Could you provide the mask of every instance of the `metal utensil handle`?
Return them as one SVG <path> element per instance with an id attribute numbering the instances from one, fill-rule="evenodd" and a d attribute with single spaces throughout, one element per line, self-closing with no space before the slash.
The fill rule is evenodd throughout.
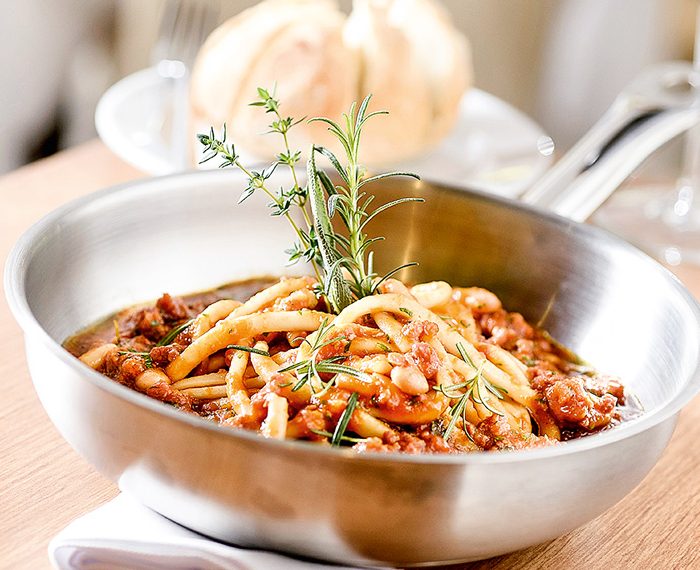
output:
<path id="1" fill-rule="evenodd" d="M 634 170 L 644 160 L 666 142 L 700 122 L 700 111 L 695 104 L 690 86 L 697 81 L 697 73 L 689 62 L 669 62 L 651 68 L 640 75 L 618 96 L 612 106 L 584 137 L 537 182 L 520 197 L 522 201 L 579 221 L 587 219 Z"/>

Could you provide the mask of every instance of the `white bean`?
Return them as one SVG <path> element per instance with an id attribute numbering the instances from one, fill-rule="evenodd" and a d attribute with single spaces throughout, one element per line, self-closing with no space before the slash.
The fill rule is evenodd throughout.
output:
<path id="1" fill-rule="evenodd" d="M 474 287 L 468 288 L 456 288 L 453 298 L 463 303 L 472 309 L 482 313 L 487 313 L 496 311 L 502 308 L 501 300 L 492 292 L 486 289 Z"/>
<path id="2" fill-rule="evenodd" d="M 99 370 L 103 365 L 106 359 L 112 351 L 117 350 L 116 344 L 108 343 L 96 347 L 88 351 L 79 357 L 81 361 L 96 370 Z"/>
<path id="3" fill-rule="evenodd" d="M 391 379 L 392 383 L 405 393 L 411 395 L 418 395 L 427 393 L 429 390 L 429 385 L 424 375 L 416 368 L 412 366 L 395 366 L 391 372 Z"/>
<path id="4" fill-rule="evenodd" d="M 434 281 L 415 285 L 411 288 L 411 292 L 421 305 L 430 309 L 444 304 L 450 300 L 452 293 L 452 287 L 447 283 L 443 281 Z"/>

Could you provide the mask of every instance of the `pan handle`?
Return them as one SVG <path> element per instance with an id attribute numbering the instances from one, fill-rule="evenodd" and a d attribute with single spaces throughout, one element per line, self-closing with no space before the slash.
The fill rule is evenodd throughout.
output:
<path id="1" fill-rule="evenodd" d="M 640 75 L 619 94 L 610 108 L 585 136 L 531 187 L 520 196 L 523 201 L 577 221 L 585 221 L 640 164 L 663 144 L 700 122 L 700 111 L 694 87 L 700 86 L 700 77 L 689 62 L 668 62 L 651 67 Z"/>

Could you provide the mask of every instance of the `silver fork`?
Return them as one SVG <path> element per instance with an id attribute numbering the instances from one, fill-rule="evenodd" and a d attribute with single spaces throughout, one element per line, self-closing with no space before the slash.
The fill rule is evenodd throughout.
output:
<path id="1" fill-rule="evenodd" d="M 158 73 L 164 80 L 164 87 L 167 91 L 165 99 L 170 102 L 169 108 L 163 110 L 162 125 L 163 135 L 168 144 L 168 152 L 173 171 L 178 171 L 189 168 L 190 163 L 188 156 L 188 82 L 191 68 L 200 47 L 218 19 L 219 5 L 211 0 L 166 0 L 163 9 L 158 37 L 151 53 L 151 61 Z"/>

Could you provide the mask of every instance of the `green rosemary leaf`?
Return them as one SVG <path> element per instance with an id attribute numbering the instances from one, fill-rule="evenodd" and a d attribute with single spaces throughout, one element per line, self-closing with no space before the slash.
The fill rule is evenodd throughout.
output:
<path id="1" fill-rule="evenodd" d="M 340 177 L 341 177 L 346 184 L 350 184 L 350 181 L 347 176 L 347 173 L 334 153 L 325 147 L 321 146 L 314 146 L 315 150 L 327 158 L 331 163 Z"/>
<path id="2" fill-rule="evenodd" d="M 403 307 L 399 307 L 399 311 L 400 311 L 410 317 L 414 316 L 413 315 L 413 312 L 407 308 Z"/>
<path id="3" fill-rule="evenodd" d="M 477 370 L 477 367 L 471 359 L 462 343 L 460 341 L 455 345 L 460 355 L 460 357 L 474 369 Z"/>
<path id="4" fill-rule="evenodd" d="M 363 117 L 362 121 L 360 122 L 359 126 L 361 126 L 368 120 L 376 116 L 385 115 L 389 114 L 389 112 L 387 111 L 381 110 L 379 111 L 375 111 Z"/>
<path id="5" fill-rule="evenodd" d="M 477 367 L 469 356 L 463 344 L 458 341 L 456 347 L 462 359 L 478 372 L 475 375 L 470 381 L 471 385 L 468 389 L 472 401 L 482 405 L 495 415 L 504 416 L 504 413 L 492 407 L 483 396 L 481 392 L 483 386 L 489 392 L 495 394 L 499 399 L 503 399 L 503 396 L 497 393 L 497 389 L 483 377 L 483 369 L 485 361 L 481 366 Z"/>
<path id="6" fill-rule="evenodd" d="M 504 394 L 508 394 L 507 390 L 499 386 L 494 385 L 489 382 L 485 382 L 484 384 L 487 390 L 488 390 L 499 399 L 504 399 Z"/>
<path id="7" fill-rule="evenodd" d="M 395 268 L 389 272 L 375 283 L 372 288 L 372 293 L 376 292 L 383 283 L 390 278 L 402 270 L 411 267 L 420 265 L 416 262 L 410 262 L 401 265 Z"/>
<path id="8" fill-rule="evenodd" d="M 369 215 L 367 217 L 360 227 L 362 229 L 375 217 L 379 214 L 397 205 L 409 202 L 416 202 L 420 203 L 424 202 L 424 198 L 410 197 L 406 197 L 404 198 L 396 199 L 381 206 L 376 209 Z"/>
<path id="9" fill-rule="evenodd" d="M 193 320 L 191 319 L 184 322 L 170 330 L 167 334 L 156 343 L 156 346 L 165 346 L 170 344 L 174 341 L 177 336 L 185 330 L 192 324 Z"/>
<path id="10" fill-rule="evenodd" d="M 329 218 L 333 218 L 335 212 L 336 206 L 342 195 L 337 194 L 333 194 L 328 198 L 327 205 L 327 210 Z"/>
<path id="11" fill-rule="evenodd" d="M 282 373 L 294 371 L 297 375 L 298 379 L 291 391 L 297 391 L 307 383 L 311 384 L 312 391 L 318 394 L 318 387 L 323 386 L 322 392 L 326 390 L 335 382 L 336 374 L 345 373 L 366 380 L 370 378 L 362 372 L 338 363 L 347 357 L 343 355 L 335 355 L 319 361 L 317 359 L 320 350 L 333 343 L 346 340 L 345 335 L 329 336 L 330 332 L 334 327 L 324 319 L 311 342 L 307 336 L 303 341 L 310 345 L 311 353 L 308 359 L 299 361 L 277 370 Z M 333 374 L 333 378 L 328 382 L 323 382 L 319 374 Z M 311 382 L 312 378 L 316 382 Z"/>
<path id="12" fill-rule="evenodd" d="M 236 350 L 260 355 L 270 357 L 270 353 L 264 350 L 246 346 L 240 345 L 231 344 L 226 347 L 228 349 L 232 349 Z"/>
<path id="13" fill-rule="evenodd" d="M 378 242 L 384 241 L 385 240 L 384 236 L 378 236 L 376 237 L 363 240 L 365 241 L 356 249 L 359 254 L 364 254 L 367 250 L 371 246 Z"/>
<path id="14" fill-rule="evenodd" d="M 348 425 L 354 411 L 357 405 L 358 395 L 357 393 L 352 393 L 348 399 L 347 405 L 340 418 L 331 438 L 331 445 L 339 445 Z"/>
<path id="15" fill-rule="evenodd" d="M 343 276 L 339 266 L 340 257 L 335 247 L 333 238 L 334 233 L 324 201 L 323 191 L 318 181 L 318 175 L 315 160 L 315 148 L 312 145 L 307 165 L 307 180 L 318 245 L 320 251 L 327 282 L 324 289 L 327 297 L 334 311 L 338 313 L 352 302 L 352 298 L 348 285 Z"/>
<path id="16" fill-rule="evenodd" d="M 338 124 L 331 120 L 323 117 L 309 119 L 309 122 L 321 122 L 327 124 L 329 127 L 329 131 L 336 137 L 343 147 L 347 155 L 353 155 L 353 150 L 350 145 L 350 143 L 346 134 Z M 346 184 L 350 184 L 349 179 L 345 180 L 347 174 L 342 167 L 336 158 L 336 162 L 340 167 L 338 170 L 339 175 L 346 181 Z M 327 156 L 332 163 L 334 161 L 328 156 Z M 326 150 L 331 155 L 334 153 Z M 325 154 L 322 150 L 322 154 Z"/>
<path id="17" fill-rule="evenodd" d="M 306 374 L 304 374 L 292 388 L 292 392 L 295 392 L 302 388 L 309 380 L 309 376 L 307 372 Z"/>
<path id="18" fill-rule="evenodd" d="M 349 251 L 350 245 L 350 241 L 345 236 L 336 233 L 335 237 L 336 243 L 338 246 L 342 247 L 343 250 L 348 251 Z"/>
<path id="19" fill-rule="evenodd" d="M 369 206 L 373 203 L 374 199 L 376 198 L 375 195 L 369 194 L 369 195 L 363 192 L 358 196 L 358 200 L 365 197 L 365 201 L 362 203 L 360 208 L 364 218 L 368 217 L 368 210 Z M 358 188 L 361 187 L 362 182 L 358 186 Z"/>
<path id="20" fill-rule="evenodd" d="M 366 112 L 370 101 L 372 96 L 370 93 L 364 99 L 361 104 L 357 112 L 356 123 L 358 126 L 369 117 L 365 117 Z M 387 114 L 385 111 L 383 114 Z M 351 113 L 352 116 L 352 110 Z"/>
<path id="21" fill-rule="evenodd" d="M 470 381 L 461 383 L 448 385 L 443 384 L 439 385 L 433 386 L 433 389 L 441 393 L 451 399 L 459 398 L 463 394 L 449 394 L 448 391 L 459 390 L 467 387 L 470 385 Z"/>
<path id="22" fill-rule="evenodd" d="M 305 364 L 305 362 L 301 361 L 300 362 L 296 362 L 279 369 L 278 370 L 279 373 L 290 372 L 296 370 L 303 367 Z"/>
<path id="23" fill-rule="evenodd" d="M 455 426 L 457 421 L 462 414 L 470 395 L 469 392 L 465 392 L 461 397 L 458 402 L 453 408 L 451 414 L 451 418 L 448 424 L 443 433 L 443 438 L 447 440 Z"/>
<path id="24" fill-rule="evenodd" d="M 504 413 L 492 407 L 488 402 L 483 396 L 481 392 L 483 386 L 489 383 L 484 380 L 481 382 L 476 381 L 475 390 L 479 398 L 481 404 L 488 410 L 492 413 L 496 415 L 504 416 Z"/>
<path id="25" fill-rule="evenodd" d="M 360 188 L 366 185 L 379 180 L 392 177 L 410 177 L 420 181 L 420 176 L 414 173 L 408 172 L 396 171 L 392 171 L 372 176 L 362 180 L 358 186 Z"/>
<path id="26" fill-rule="evenodd" d="M 343 435 L 341 438 L 341 442 L 356 443 L 360 443 L 368 441 L 366 438 L 360 438 Z M 308 430 L 317 435 L 325 437 L 332 438 L 333 434 L 325 430 L 319 430 L 311 428 L 312 429 Z"/>
<path id="27" fill-rule="evenodd" d="M 435 387 L 434 388 L 453 400 L 456 396 L 447 392 L 460 389 L 464 389 L 464 393 L 459 396 L 459 400 L 451 409 L 451 418 L 442 436 L 447 439 L 454 428 L 458 419 L 461 416 L 463 420 L 463 429 L 467 436 L 471 439 L 471 435 L 466 428 L 467 424 L 466 417 L 466 405 L 468 400 L 483 406 L 493 414 L 503 416 L 503 412 L 492 407 L 483 396 L 482 391 L 484 388 L 501 399 L 503 395 L 499 395 L 496 388 L 483 377 L 483 365 L 477 368 L 471 359 L 462 343 L 457 343 L 456 347 L 462 359 L 470 365 L 475 371 L 474 376 L 470 379 L 463 383 L 446 386 Z"/>
<path id="28" fill-rule="evenodd" d="M 147 351 L 138 351 L 134 349 L 130 349 L 127 348 L 117 351 L 118 354 L 123 355 L 139 356 L 142 357 L 150 356 L 150 353 Z"/>
<path id="29" fill-rule="evenodd" d="M 318 170 L 319 179 L 329 197 L 335 195 L 339 195 L 338 190 L 329 177 L 323 170 Z"/>
<path id="30" fill-rule="evenodd" d="M 137 356 L 138 357 L 143 358 L 146 368 L 153 368 L 154 364 L 149 352 L 145 351 L 138 351 L 131 349 L 118 350 L 118 354 L 121 355 Z"/>
<path id="31" fill-rule="evenodd" d="M 322 373 L 345 374 L 362 380 L 366 382 L 371 382 L 372 378 L 367 374 L 348 366 L 338 364 L 328 363 L 325 361 L 320 361 L 316 367 L 317 371 Z"/>

